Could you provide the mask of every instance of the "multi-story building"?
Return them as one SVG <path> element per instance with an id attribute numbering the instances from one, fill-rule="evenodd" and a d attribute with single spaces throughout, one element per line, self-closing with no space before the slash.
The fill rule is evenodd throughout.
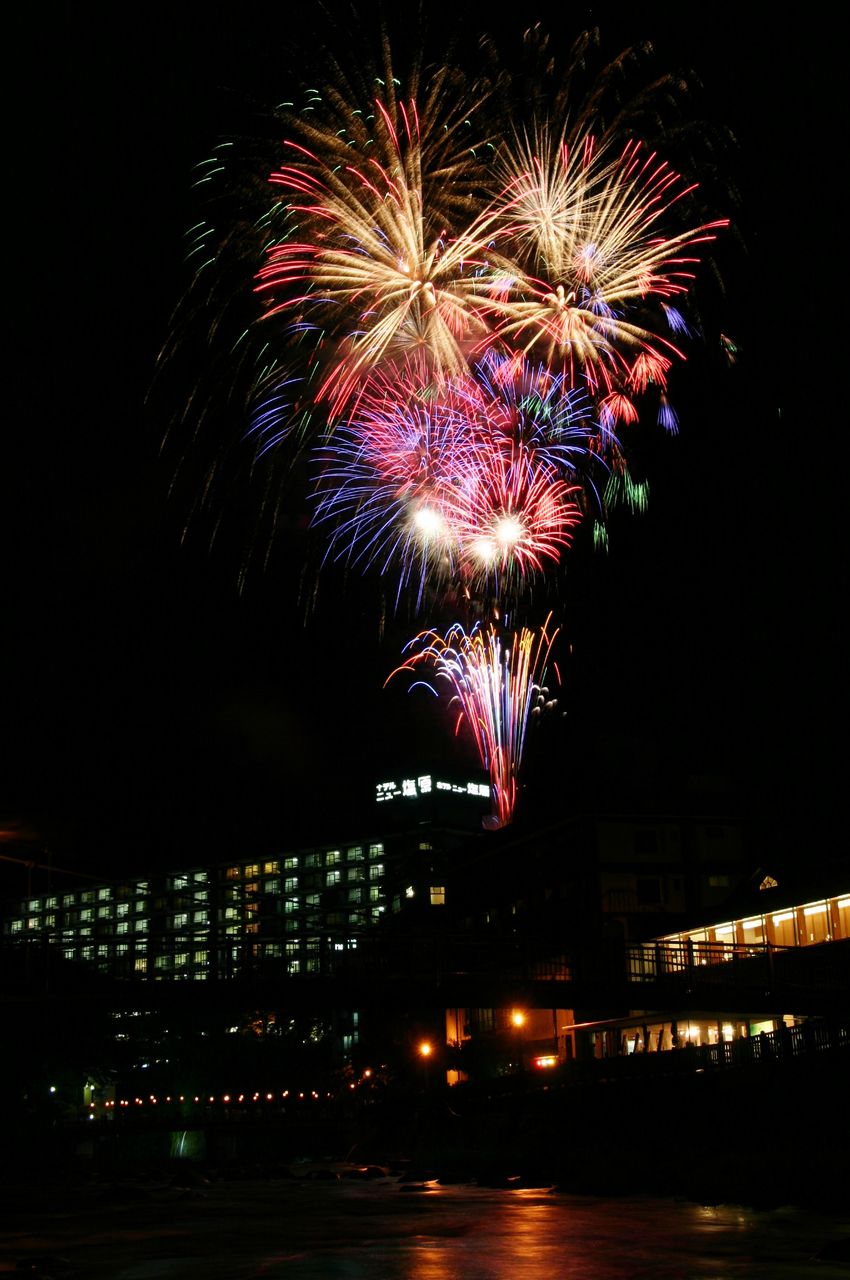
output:
<path id="1" fill-rule="evenodd" d="M 460 781 L 436 774 L 423 774 L 378 784 L 376 798 L 377 830 L 348 840 L 320 843 L 263 856 L 31 895 L 5 916 L 3 930 L 5 942 L 47 944 L 70 964 L 82 963 L 119 979 L 202 980 L 256 973 L 298 976 L 329 972 L 334 955 L 355 948 L 364 931 L 374 928 L 385 913 L 399 911 L 414 899 L 437 907 L 446 904 L 445 859 L 476 830 L 489 806 L 489 787 L 482 778 Z"/>

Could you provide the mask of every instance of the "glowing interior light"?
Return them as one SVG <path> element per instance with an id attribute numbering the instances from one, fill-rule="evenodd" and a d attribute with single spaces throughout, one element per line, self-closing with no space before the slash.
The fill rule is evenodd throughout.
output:
<path id="1" fill-rule="evenodd" d="M 525 1022 L 525 1015 L 520 1011 L 513 1011 L 511 1017 L 512 1024 L 516 1027 L 522 1027 Z"/>
<path id="2" fill-rule="evenodd" d="M 743 928 L 746 929 L 753 930 L 761 927 L 762 923 L 760 917 L 755 919 L 747 920 L 743 921 Z"/>
<path id="3" fill-rule="evenodd" d="M 734 931 L 733 925 L 722 927 L 718 927 L 714 930 L 717 937 L 724 937 L 732 935 Z"/>
<path id="4" fill-rule="evenodd" d="M 419 1046 L 419 1052 L 422 1057 L 426 1058 L 432 1055 L 432 1046 L 430 1042 L 426 1041 L 422 1041 Z"/>
<path id="5" fill-rule="evenodd" d="M 779 924 L 787 921 L 793 919 L 794 915 L 794 911 L 787 911 L 773 915 L 772 919 L 774 924 Z"/>
<path id="6" fill-rule="evenodd" d="M 826 903 L 804 907 L 804 916 L 809 916 L 826 912 L 827 908 Z"/>
<path id="7" fill-rule="evenodd" d="M 519 542 L 524 532 L 521 522 L 515 516 L 505 516 L 498 523 L 496 529 L 496 535 L 499 542 L 502 546 L 512 546 Z"/>

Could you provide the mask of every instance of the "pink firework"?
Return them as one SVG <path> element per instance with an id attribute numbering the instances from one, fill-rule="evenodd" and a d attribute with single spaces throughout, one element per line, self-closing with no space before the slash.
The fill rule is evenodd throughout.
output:
<path id="1" fill-rule="evenodd" d="M 480 761 L 490 775 L 492 808 L 491 826 L 506 826 L 513 818 L 520 792 L 519 776 L 529 723 L 533 712 L 546 703 L 546 667 L 559 629 L 550 632 L 551 613 L 537 633 L 525 627 L 503 638 L 493 624 L 485 629 L 478 625 L 469 633 L 456 623 L 443 636 L 433 630 L 423 631 L 405 647 L 410 656 L 387 679 L 404 671 L 416 674 L 423 668 L 434 670 L 434 685 L 426 680 L 415 681 L 437 695 L 440 688 L 448 691 L 456 717 L 455 733 L 465 724 L 472 736 Z"/>

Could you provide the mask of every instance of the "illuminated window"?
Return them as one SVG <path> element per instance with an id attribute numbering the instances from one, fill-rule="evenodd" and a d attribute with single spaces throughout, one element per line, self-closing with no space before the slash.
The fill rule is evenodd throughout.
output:
<path id="1" fill-rule="evenodd" d="M 167 878 L 167 888 L 174 890 L 181 890 L 187 888 L 189 883 L 189 877 L 185 874 L 179 874 Z"/>
<path id="2" fill-rule="evenodd" d="M 119 921 L 116 926 L 116 933 L 119 935 L 126 935 L 129 931 L 129 921 Z"/>
<path id="3" fill-rule="evenodd" d="M 290 959 L 287 964 L 287 970 L 289 974 L 294 976 L 300 974 L 301 965 L 299 959 Z"/>
<path id="4" fill-rule="evenodd" d="M 334 869 L 326 872 L 326 885 L 329 887 L 340 883 L 341 879 L 341 871 L 338 869 Z"/>
<path id="5" fill-rule="evenodd" d="M 375 863 L 370 866 L 369 871 L 369 877 L 370 881 L 373 881 L 381 879 L 384 873 L 384 865 L 381 863 Z"/>
<path id="6" fill-rule="evenodd" d="M 251 878 L 259 876 L 259 864 L 246 864 L 244 868 L 244 874 L 245 878 Z"/>
<path id="7" fill-rule="evenodd" d="M 325 861 L 326 866 L 333 866 L 339 864 L 342 860 L 342 855 L 340 850 L 330 850 L 326 852 Z"/>
<path id="8" fill-rule="evenodd" d="M 270 878 L 264 881 L 264 892 L 268 895 L 276 895 L 280 893 L 280 878 Z"/>
<path id="9" fill-rule="evenodd" d="M 376 843 L 374 844 L 370 844 L 369 849 L 369 855 L 370 859 L 382 857 L 384 852 L 384 847 L 383 843 Z"/>
<path id="10" fill-rule="evenodd" d="M 93 890 L 86 890 L 81 893 L 80 897 L 80 901 L 85 904 L 89 904 L 95 902 L 95 895 Z"/>
<path id="11" fill-rule="evenodd" d="M 134 964 L 134 971 L 142 973 L 147 971 L 148 961 L 146 957 L 136 957 Z"/>
<path id="12" fill-rule="evenodd" d="M 275 875 L 279 873 L 280 869 L 280 865 L 279 860 L 270 860 L 263 863 L 263 875 Z"/>
<path id="13" fill-rule="evenodd" d="M 289 893 L 296 892 L 298 889 L 298 877 L 286 877 L 284 885 L 284 892 Z"/>
<path id="14" fill-rule="evenodd" d="M 94 915 L 92 908 L 85 908 L 80 911 L 80 920 L 83 922 L 92 920 Z"/>
<path id="15" fill-rule="evenodd" d="M 347 899 L 349 903 L 355 904 L 359 904 L 362 902 L 363 892 L 361 888 L 356 888 L 352 889 L 349 889 L 347 893 Z"/>
<path id="16" fill-rule="evenodd" d="M 298 910 L 299 903 L 297 898 L 286 898 L 284 905 L 284 910 L 287 915 L 295 912 Z"/>
<path id="17" fill-rule="evenodd" d="M 764 890 L 778 887 L 778 882 L 772 875 L 765 875 L 759 885 L 759 890 Z"/>
<path id="18" fill-rule="evenodd" d="M 187 952 L 179 952 L 174 955 L 174 963 L 176 967 L 183 967 L 187 965 L 189 957 Z"/>
<path id="19" fill-rule="evenodd" d="M 284 867 L 286 870 L 297 869 L 299 865 L 299 860 L 297 856 L 287 856 L 284 861 Z"/>
<path id="20" fill-rule="evenodd" d="M 306 854 L 304 865 L 309 868 L 315 868 L 322 865 L 322 859 L 321 854 L 317 852 Z"/>
<path id="21" fill-rule="evenodd" d="M 346 862 L 359 862 L 363 860 L 364 854 L 363 848 L 358 846 L 359 847 L 353 847 L 346 850 Z"/>
<path id="22" fill-rule="evenodd" d="M 419 841 L 418 847 L 420 851 L 428 851 L 432 850 L 432 845 L 430 841 Z"/>
<path id="23" fill-rule="evenodd" d="M 10 933 L 18 933 L 22 931 L 23 925 L 23 921 L 20 919 L 13 919 L 10 924 Z"/>
<path id="24" fill-rule="evenodd" d="M 208 923 L 209 917 L 209 912 L 206 908 L 199 910 L 194 910 L 192 918 L 194 924 L 204 924 Z"/>
<path id="25" fill-rule="evenodd" d="M 192 878 L 195 884 L 207 884 L 209 880 L 209 874 L 205 869 L 200 871 L 196 871 L 193 875 Z"/>
<path id="26" fill-rule="evenodd" d="M 56 924 L 56 915 L 51 913 L 44 916 L 43 923 L 46 928 L 55 928 Z"/>
<path id="27" fill-rule="evenodd" d="M 237 866 L 230 866 L 226 868 L 225 875 L 226 879 L 231 880 L 240 878 L 240 868 Z"/>
<path id="28" fill-rule="evenodd" d="M 445 886 L 430 886 L 430 901 L 431 905 L 445 905 Z"/>
<path id="29" fill-rule="evenodd" d="M 369 898 L 371 902 L 378 902 L 381 898 L 381 887 L 376 885 L 369 888 Z"/>
<path id="30" fill-rule="evenodd" d="M 109 919 L 112 917 L 113 909 L 109 906 L 102 906 L 97 908 L 97 915 L 98 919 Z"/>
<path id="31" fill-rule="evenodd" d="M 97 900 L 100 902 L 109 901 L 111 900 L 112 892 L 111 887 L 103 887 L 97 890 Z"/>
<path id="32" fill-rule="evenodd" d="M 135 932 L 147 932 L 148 928 L 148 922 L 147 918 L 143 918 L 135 920 Z"/>
<path id="33" fill-rule="evenodd" d="M 239 919 L 240 913 L 238 907 L 226 907 L 224 913 L 224 919 L 229 921 Z"/>
<path id="34" fill-rule="evenodd" d="M 44 903 L 45 909 L 56 909 L 58 906 L 58 898 L 54 896 L 46 898 Z"/>
<path id="35" fill-rule="evenodd" d="M 319 907 L 319 895 L 316 893 L 308 893 L 304 901 L 308 907 Z"/>
<path id="36" fill-rule="evenodd" d="M 73 892 L 63 895 L 62 902 L 63 906 L 67 907 L 75 905 L 76 901 L 76 896 Z"/>
<path id="37" fill-rule="evenodd" d="M 182 928 L 187 926 L 189 921 L 188 913 L 182 912 L 173 915 L 171 923 L 173 928 Z"/>
<path id="38" fill-rule="evenodd" d="M 122 902 L 117 905 L 116 910 L 116 915 L 120 918 L 128 915 L 129 911 L 129 904 L 126 902 Z"/>

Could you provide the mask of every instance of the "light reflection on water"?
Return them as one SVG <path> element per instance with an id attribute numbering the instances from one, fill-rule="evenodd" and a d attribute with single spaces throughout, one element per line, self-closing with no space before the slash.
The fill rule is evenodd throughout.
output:
<path id="1" fill-rule="evenodd" d="M 790 1208 L 760 1212 L 733 1206 L 706 1207 L 675 1200 L 567 1196 L 540 1190 L 494 1190 L 465 1186 L 404 1189 L 397 1181 L 309 1183 L 282 1181 L 215 1185 L 188 1196 L 169 1186 L 126 1201 L 107 1195 L 71 1213 L 42 1214 L 37 1233 L 25 1229 L 5 1238 L 0 1267 L 37 1252 L 62 1256 L 69 1280 L 274 1280 L 662 1280 L 843 1280 L 850 1275 L 850 1262 L 836 1258 L 836 1245 L 850 1246 L 850 1219 Z"/>

